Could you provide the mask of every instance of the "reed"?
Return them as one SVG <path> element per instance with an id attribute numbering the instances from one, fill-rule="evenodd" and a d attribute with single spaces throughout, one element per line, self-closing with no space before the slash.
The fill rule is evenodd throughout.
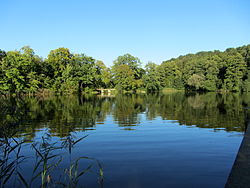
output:
<path id="1" fill-rule="evenodd" d="M 67 187 L 69 188 L 78 187 L 78 184 L 81 177 L 87 173 L 96 173 L 100 187 L 103 187 L 103 169 L 101 163 L 97 159 L 84 156 L 74 159 L 72 159 L 72 154 L 74 146 L 89 135 L 76 139 L 73 133 L 68 136 L 61 142 L 52 142 L 51 136 L 48 132 L 40 139 L 42 140 L 31 144 L 31 147 L 34 152 L 34 155 L 36 159 L 33 168 L 32 174 L 30 179 L 26 178 L 22 171 L 23 170 L 20 166 L 21 163 L 25 161 L 28 157 L 21 155 L 21 150 L 25 143 L 23 140 L 16 140 L 13 136 L 9 139 L 7 136 L 0 139 L 0 147 L 1 151 L 0 160 L 0 186 L 1 188 L 9 186 L 22 186 L 27 188 L 36 187 L 39 183 L 39 187 L 45 188 L 52 187 Z M 62 167 L 62 161 L 65 160 L 65 152 L 63 153 L 66 149 L 69 161 L 69 166 L 66 168 Z M 81 160 L 87 160 L 91 162 L 86 168 L 82 168 L 80 164 Z M 55 170 L 60 171 L 60 176 L 55 176 Z M 98 173 L 94 170 L 96 166 L 99 168 Z"/>
<path id="2" fill-rule="evenodd" d="M 18 172 L 18 167 L 21 162 L 25 159 L 25 156 L 20 155 L 22 144 L 24 143 L 23 141 L 19 141 L 14 138 L 9 139 L 9 138 L 5 136 L 2 138 L 0 138 L 0 186 L 1 188 L 6 186 L 11 178 L 20 172 Z M 14 182 L 16 179 L 15 177 Z"/>

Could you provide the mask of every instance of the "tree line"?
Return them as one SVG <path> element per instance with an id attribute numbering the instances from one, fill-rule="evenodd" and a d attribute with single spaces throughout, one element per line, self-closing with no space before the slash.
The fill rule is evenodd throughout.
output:
<path id="1" fill-rule="evenodd" d="M 108 67 L 101 61 L 88 56 L 84 54 L 75 54 L 66 48 L 59 48 L 51 51 L 45 59 L 35 54 L 33 49 L 28 46 L 24 46 L 18 51 L 10 51 L 6 52 L 0 49 L 0 94 L 34 94 L 38 92 L 52 92 L 58 94 L 66 94 L 88 92 L 98 88 L 115 88 L 122 91 L 135 91 L 139 89 L 143 89 L 149 92 L 159 91 L 163 88 L 168 88 L 192 90 L 203 91 L 216 91 L 220 90 L 227 91 L 250 91 L 250 45 L 240 47 L 227 49 L 223 52 L 219 51 L 199 52 L 195 54 L 189 54 L 165 61 L 158 65 L 152 62 L 148 62 L 143 69 L 140 59 L 129 54 L 127 54 L 117 57 L 112 66 Z"/>

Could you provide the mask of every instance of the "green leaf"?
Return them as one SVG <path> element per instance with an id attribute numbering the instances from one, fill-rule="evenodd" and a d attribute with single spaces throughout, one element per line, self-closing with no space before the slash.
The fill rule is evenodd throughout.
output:
<path id="1" fill-rule="evenodd" d="M 85 169 L 77 175 L 76 179 L 77 179 L 81 176 L 87 172 L 92 168 L 93 164 L 90 165 Z"/>

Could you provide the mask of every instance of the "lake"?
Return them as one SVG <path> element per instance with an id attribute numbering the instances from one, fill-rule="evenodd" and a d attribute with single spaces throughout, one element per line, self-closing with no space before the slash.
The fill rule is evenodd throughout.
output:
<path id="1" fill-rule="evenodd" d="M 21 154 L 27 157 L 20 165 L 19 170 L 28 183 L 31 179 L 34 165 L 39 157 L 36 153 L 34 147 L 38 148 L 42 137 L 48 137 L 48 143 L 55 143 L 55 146 L 64 144 L 64 148 L 56 149 L 50 152 L 61 155 L 51 158 L 50 164 L 55 164 L 61 159 L 60 165 L 55 166 L 48 174 L 54 182 L 69 181 L 64 177 L 71 163 L 80 157 L 85 157 L 78 161 L 77 173 L 87 168 L 86 172 L 78 180 L 78 187 L 134 188 L 143 187 L 171 188 L 196 187 L 209 188 L 224 187 L 236 156 L 244 134 L 247 112 L 244 107 L 250 106 L 250 94 L 225 93 L 227 94 L 209 93 L 202 94 L 196 93 L 172 92 L 172 93 L 144 95 L 89 96 L 35 97 L 9 98 L 1 98 L 1 119 L 2 130 L 7 130 L 4 134 L 12 135 L 19 140 L 26 140 L 21 150 Z M 19 185 L 21 180 L 13 176 L 7 185 L 11 187 Z M 71 147 L 68 140 L 76 142 L 79 138 L 84 138 Z M 39 177 L 33 182 L 32 187 L 39 186 Z M 100 178 L 100 168 L 103 174 Z M 0 136 L 3 137 L 3 131 Z"/>

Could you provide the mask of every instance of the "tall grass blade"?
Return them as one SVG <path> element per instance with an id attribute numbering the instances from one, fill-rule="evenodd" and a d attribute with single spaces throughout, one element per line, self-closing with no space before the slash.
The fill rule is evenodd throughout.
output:
<path id="1" fill-rule="evenodd" d="M 85 136 L 79 139 L 74 142 L 74 145 L 82 140 L 88 136 L 88 135 Z"/>
<path id="2" fill-rule="evenodd" d="M 89 171 L 90 171 L 90 170 L 93 166 L 93 164 L 90 165 L 85 169 L 77 175 L 76 179 L 77 179 L 84 174 Z"/>
<path id="3" fill-rule="evenodd" d="M 6 184 L 9 179 L 12 175 L 15 170 L 15 168 L 13 169 L 12 170 L 7 176 L 4 180 L 3 184 Z"/>
<path id="4" fill-rule="evenodd" d="M 32 146 L 35 150 L 38 155 L 43 159 L 44 159 L 43 155 L 41 154 L 35 146 L 33 143 Z"/>
<path id="5" fill-rule="evenodd" d="M 25 187 L 28 188 L 29 187 L 28 184 L 22 175 L 18 172 L 17 171 L 18 176 Z"/>
<path id="6" fill-rule="evenodd" d="M 37 162 L 33 170 L 33 174 L 34 174 L 40 165 L 42 161 L 42 160 L 42 159 L 38 161 L 40 162 Z"/>

